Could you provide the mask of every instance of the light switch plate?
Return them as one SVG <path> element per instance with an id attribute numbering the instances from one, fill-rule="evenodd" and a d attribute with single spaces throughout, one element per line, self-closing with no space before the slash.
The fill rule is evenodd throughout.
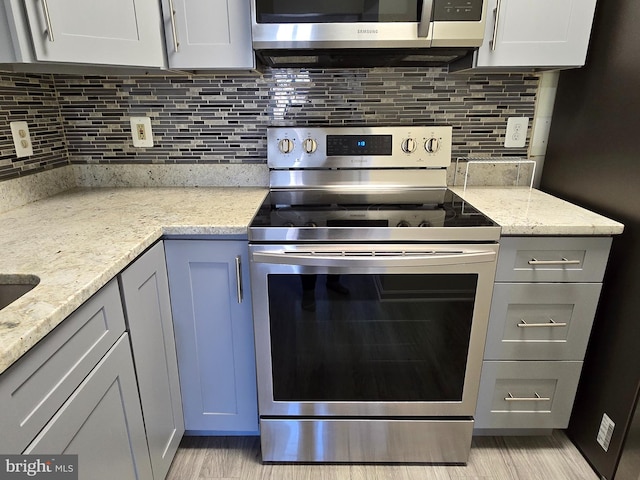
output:
<path id="1" fill-rule="evenodd" d="M 151 119 L 148 117 L 130 117 L 131 133 L 134 147 L 153 147 L 153 137 L 151 125 Z"/>
<path id="2" fill-rule="evenodd" d="M 526 146 L 527 133 L 529 118 L 527 117 L 510 117 L 508 119 L 506 132 L 504 146 L 508 148 L 520 148 Z"/>
<path id="3" fill-rule="evenodd" d="M 10 126 L 11 130 L 17 157 L 19 158 L 33 155 L 33 149 L 27 122 L 20 121 L 18 122 L 10 122 Z"/>

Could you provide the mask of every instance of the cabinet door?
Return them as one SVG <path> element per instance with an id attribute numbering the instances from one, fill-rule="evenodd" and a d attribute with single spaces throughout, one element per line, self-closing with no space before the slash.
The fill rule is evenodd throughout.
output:
<path id="1" fill-rule="evenodd" d="M 165 478 L 184 432 L 184 427 L 173 326 L 163 242 L 159 242 L 139 258 L 121 274 L 120 278 L 127 321 L 130 333 L 133 353 L 154 478 L 158 479 Z"/>
<path id="2" fill-rule="evenodd" d="M 250 0 L 163 0 L 162 5 L 169 67 L 173 68 L 196 69 L 252 69 L 256 65 L 251 43 Z"/>
<path id="3" fill-rule="evenodd" d="M 153 478 L 148 454 L 144 428 L 127 334 L 125 333 L 83 382 L 23 453 L 28 454 L 78 454 L 78 478 L 97 480 L 145 480 Z"/>
<path id="4" fill-rule="evenodd" d="M 24 0 L 32 37 L 36 60 L 43 61 L 119 65 L 148 66 L 162 67 L 164 63 L 164 55 L 160 6 L 157 1 L 145 0 L 111 0 L 107 1 L 69 0 Z"/>
<path id="5" fill-rule="evenodd" d="M 125 331 L 125 322 L 117 284 L 113 280 L 88 300 L 0 376 L 0 439 L 0 452 L 18 454 L 28 445 Z"/>
<path id="6" fill-rule="evenodd" d="M 584 65 L 595 10 L 596 0 L 489 0 L 488 9 L 488 18 L 484 42 L 478 53 L 477 66 L 510 67 L 529 67 L 580 66 Z M 496 16 L 492 15 L 498 4 L 500 8 Z M 495 50 L 492 50 L 492 43 L 495 39 Z"/>
<path id="7" fill-rule="evenodd" d="M 248 286 L 242 289 L 242 280 L 249 281 L 247 241 L 216 241 L 174 240 L 165 242 L 170 285 L 186 428 L 190 433 L 229 434 L 239 433 L 256 434 L 258 429 L 255 360 L 251 303 Z"/>

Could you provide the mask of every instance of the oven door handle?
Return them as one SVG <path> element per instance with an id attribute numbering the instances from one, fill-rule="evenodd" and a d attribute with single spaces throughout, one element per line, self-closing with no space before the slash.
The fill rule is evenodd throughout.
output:
<path id="1" fill-rule="evenodd" d="M 417 252 L 413 251 L 401 252 L 387 252 L 383 251 L 377 252 L 341 251 L 333 252 L 311 251 L 300 252 L 279 251 L 275 252 L 253 252 L 252 257 L 253 261 L 259 263 L 299 266 L 338 267 L 391 267 L 395 266 L 404 267 L 417 267 L 453 265 L 494 262 L 498 256 L 495 251 L 433 251 Z"/>

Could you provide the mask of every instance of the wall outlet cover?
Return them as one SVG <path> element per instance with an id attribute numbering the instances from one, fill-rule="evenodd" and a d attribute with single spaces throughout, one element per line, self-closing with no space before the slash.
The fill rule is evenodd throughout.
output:
<path id="1" fill-rule="evenodd" d="M 131 133 L 134 147 L 153 147 L 154 144 L 151 123 L 151 119 L 148 117 L 130 117 Z"/>
<path id="2" fill-rule="evenodd" d="M 10 122 L 11 130 L 17 157 L 19 158 L 33 155 L 33 150 L 28 126 L 27 122 L 21 121 L 16 122 Z"/>
<path id="3" fill-rule="evenodd" d="M 507 148 L 521 148 L 526 145 L 529 117 L 508 117 L 505 139 L 504 146 Z"/>

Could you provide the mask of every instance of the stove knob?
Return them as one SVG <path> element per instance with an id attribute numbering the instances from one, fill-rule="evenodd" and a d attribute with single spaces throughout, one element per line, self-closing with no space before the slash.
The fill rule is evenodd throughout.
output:
<path id="1" fill-rule="evenodd" d="M 425 220 L 426 221 L 422 221 L 419 225 L 419 227 L 429 227 L 431 226 L 430 222 Z"/>
<path id="2" fill-rule="evenodd" d="M 440 143 L 439 139 L 435 138 L 431 138 L 426 141 L 424 146 L 426 151 L 429 153 L 436 153 L 440 148 Z"/>
<path id="3" fill-rule="evenodd" d="M 399 227 L 410 227 L 410 223 L 409 222 L 405 220 L 401 220 L 396 226 Z"/>
<path id="4" fill-rule="evenodd" d="M 308 138 L 304 140 L 303 145 L 303 149 L 305 153 L 310 154 L 314 153 L 317 149 L 317 141 L 311 138 Z"/>
<path id="5" fill-rule="evenodd" d="M 293 222 L 286 222 L 282 225 L 285 227 L 293 227 L 295 226 Z"/>
<path id="6" fill-rule="evenodd" d="M 403 140 L 401 148 L 404 153 L 413 153 L 416 149 L 416 145 L 417 147 L 416 141 L 412 138 L 408 138 L 404 140 Z"/>
<path id="7" fill-rule="evenodd" d="M 279 148 L 280 152 L 284 154 L 288 154 L 292 152 L 294 148 L 294 141 L 286 138 L 279 141 Z"/>
<path id="8" fill-rule="evenodd" d="M 313 221 L 309 221 L 304 224 L 305 227 L 313 227 L 313 228 L 317 227 L 317 224 Z"/>

